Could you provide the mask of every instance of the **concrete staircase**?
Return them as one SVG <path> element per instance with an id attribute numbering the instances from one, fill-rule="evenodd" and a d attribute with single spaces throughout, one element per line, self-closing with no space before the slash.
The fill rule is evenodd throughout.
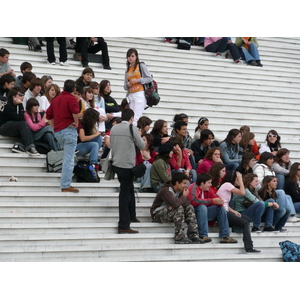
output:
<path id="1" fill-rule="evenodd" d="M 239 243 L 234 245 L 225 245 L 219 244 L 217 228 L 212 228 L 210 234 L 214 243 L 202 245 L 174 245 L 173 238 L 174 230 L 172 224 L 157 224 L 151 222 L 149 210 L 155 194 L 138 194 L 137 203 L 137 215 L 142 223 L 131 226 L 141 232 L 136 235 L 117 235 L 118 209 L 118 180 L 105 181 L 102 174 L 100 184 L 73 183 L 81 190 L 79 194 L 60 193 L 59 184 L 60 174 L 46 173 L 45 154 L 38 157 L 31 157 L 26 154 L 15 154 L 10 150 L 14 140 L 0 136 L 0 261 L 281 261 L 282 257 L 278 242 L 288 239 L 300 244 L 300 224 L 287 224 L 288 233 L 265 233 L 253 235 L 254 245 L 263 253 L 253 255 L 245 254 L 242 241 L 242 235 L 234 233 L 230 236 L 238 239 Z M 300 38 L 293 38 L 293 43 L 287 38 L 259 38 L 263 68 L 244 66 L 235 66 L 232 61 L 215 59 L 213 55 L 204 51 L 202 47 L 193 46 L 190 51 L 178 50 L 175 45 L 163 43 L 163 38 L 104 38 L 108 42 L 112 70 L 103 70 L 101 65 L 90 63 L 96 74 L 95 80 L 99 82 L 103 79 L 111 80 L 112 96 L 120 103 L 125 96 L 123 85 L 126 51 L 132 47 L 137 47 L 141 60 L 145 61 L 159 86 L 161 101 L 157 107 L 147 109 L 144 113 L 154 121 L 162 117 L 171 124 L 174 114 L 184 112 L 189 115 L 189 127 L 191 134 L 199 118 L 206 115 L 210 121 L 210 128 L 218 138 L 224 138 L 229 130 L 247 124 L 256 135 L 258 142 L 262 143 L 269 129 L 276 129 L 281 136 L 283 146 L 291 150 L 292 161 L 300 160 L 298 121 L 300 72 L 297 58 L 300 44 Z M 11 44 L 11 38 L 0 38 L 0 46 L 10 50 L 10 64 L 19 76 L 19 66 L 24 60 L 33 63 L 33 72 L 38 76 L 51 75 L 60 87 L 66 79 L 76 79 L 81 75 L 82 67 L 72 59 L 73 51 L 69 51 L 69 67 L 53 66 L 46 63 L 46 51 L 39 53 L 29 51 L 26 46 Z M 11 175 L 18 177 L 18 182 L 8 182 Z"/>

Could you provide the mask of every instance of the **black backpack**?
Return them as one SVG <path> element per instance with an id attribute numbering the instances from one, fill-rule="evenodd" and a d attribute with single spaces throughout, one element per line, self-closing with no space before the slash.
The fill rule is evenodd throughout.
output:
<path id="1" fill-rule="evenodd" d="M 85 161 L 80 161 L 75 165 L 73 173 L 77 176 L 77 181 L 80 182 L 93 182 L 98 183 L 100 182 L 100 178 L 97 173 L 94 166 Z"/>

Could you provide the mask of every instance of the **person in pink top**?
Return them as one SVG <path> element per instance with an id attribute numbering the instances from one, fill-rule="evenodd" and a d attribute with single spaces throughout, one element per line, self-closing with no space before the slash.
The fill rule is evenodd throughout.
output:
<path id="1" fill-rule="evenodd" d="M 241 214 L 232 208 L 233 204 L 229 204 L 231 200 L 234 195 L 245 195 L 245 190 L 243 182 L 241 173 L 234 171 L 228 171 L 222 181 L 222 184 L 218 190 L 217 195 L 224 200 L 223 206 L 224 206 L 227 212 L 227 216 L 229 225 L 236 232 L 240 232 L 242 229 L 243 236 L 244 248 L 247 253 L 258 253 L 262 251 L 253 248 L 253 242 L 251 238 L 250 227 L 250 219 L 246 216 Z"/>
<path id="2" fill-rule="evenodd" d="M 226 58 L 226 55 L 228 51 L 229 51 L 233 59 L 235 64 L 243 64 L 239 51 L 237 47 L 233 42 L 232 44 L 231 38 L 227 37 L 205 37 L 204 45 L 205 51 L 210 52 L 216 53 L 216 57 L 219 58 Z"/>
<path id="3" fill-rule="evenodd" d="M 189 155 L 187 149 L 185 149 L 182 140 L 178 137 L 172 137 L 169 139 L 169 143 L 174 147 L 173 154 L 169 161 L 170 167 L 171 165 L 172 172 L 182 172 L 186 173 L 187 177 L 191 175 L 192 182 L 195 182 L 197 178 L 197 174 L 195 170 L 193 169 L 189 159 Z"/>
<path id="4" fill-rule="evenodd" d="M 202 173 L 207 173 L 210 169 L 214 163 L 218 162 L 222 163 L 221 154 L 221 150 L 217 147 L 213 147 L 208 150 L 201 164 L 199 164 L 197 169 L 196 172 L 197 174 Z"/>
<path id="5" fill-rule="evenodd" d="M 34 141 L 35 142 L 39 141 L 48 144 L 52 150 L 56 151 L 60 150 L 60 147 L 56 140 L 54 136 L 54 131 L 52 127 L 47 124 L 46 114 L 43 114 L 43 118 L 38 111 L 39 109 L 39 101 L 35 98 L 29 98 L 26 104 L 26 111 L 24 114 L 24 118 L 32 132 Z"/>

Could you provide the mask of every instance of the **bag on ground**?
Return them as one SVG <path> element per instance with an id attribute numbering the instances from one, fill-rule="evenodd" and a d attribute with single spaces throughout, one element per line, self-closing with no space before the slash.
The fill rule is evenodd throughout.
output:
<path id="1" fill-rule="evenodd" d="M 99 183 L 100 181 L 100 177 L 99 177 L 94 165 L 87 163 L 89 162 L 84 161 L 80 161 L 75 165 L 74 169 L 74 173 L 77 177 L 77 181 L 80 182 L 94 182 Z"/>
<path id="2" fill-rule="evenodd" d="M 46 158 L 47 171 L 50 172 L 56 172 L 61 173 L 62 169 L 62 165 L 63 161 L 64 152 L 63 150 L 57 151 L 52 150 L 47 153 Z M 77 163 L 77 158 L 74 152 L 74 167 Z"/>
<path id="3" fill-rule="evenodd" d="M 283 261 L 286 262 L 300 262 L 300 245 L 297 244 L 287 240 L 279 243 L 283 256 Z"/>

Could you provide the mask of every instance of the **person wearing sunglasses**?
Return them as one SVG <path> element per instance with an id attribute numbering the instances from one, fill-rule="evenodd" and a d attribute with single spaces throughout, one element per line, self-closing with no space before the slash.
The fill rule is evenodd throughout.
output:
<path id="1" fill-rule="evenodd" d="M 275 156 L 277 152 L 281 147 L 281 143 L 280 142 L 281 138 L 275 130 L 270 130 L 267 135 L 266 139 L 266 143 L 261 146 L 259 150 L 260 155 L 261 154 L 264 152 L 270 152 Z"/>
<path id="2" fill-rule="evenodd" d="M 22 93 L 20 88 L 13 88 L 8 92 L 7 103 L 3 109 L 3 112 L 1 107 L 0 118 L 0 135 L 12 137 L 20 137 L 20 141 L 16 142 L 12 148 L 12 151 L 16 153 L 25 153 L 36 156 L 40 155 L 37 151 L 34 144 L 33 137 L 32 133 L 28 124 L 24 118 L 24 109 L 23 104 L 24 94 Z"/>

